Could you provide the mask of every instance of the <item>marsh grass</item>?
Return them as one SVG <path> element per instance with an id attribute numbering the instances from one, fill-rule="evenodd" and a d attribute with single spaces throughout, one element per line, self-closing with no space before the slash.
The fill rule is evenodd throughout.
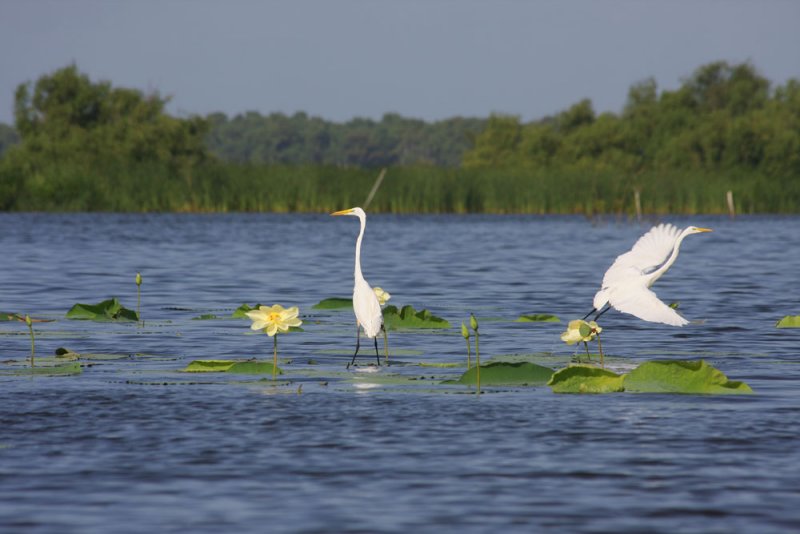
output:
<path id="1" fill-rule="evenodd" d="M 748 171 L 706 173 L 669 171 L 633 175 L 608 171 L 511 168 L 455 169 L 420 167 L 389 167 L 384 182 L 370 205 L 370 211 L 388 213 L 609 214 L 635 216 L 634 192 L 640 189 L 642 211 L 646 214 L 728 214 L 726 191 L 732 190 L 738 213 L 796 213 L 800 208 L 800 183 L 789 176 L 766 176 Z M 157 164 L 83 166 L 67 162 L 59 166 L 46 166 L 21 176 L 0 165 L 0 208 L 25 211 L 211 212 L 329 212 L 345 206 L 362 204 L 375 181 L 376 169 L 325 166 L 259 166 L 212 162 L 190 171 Z"/>

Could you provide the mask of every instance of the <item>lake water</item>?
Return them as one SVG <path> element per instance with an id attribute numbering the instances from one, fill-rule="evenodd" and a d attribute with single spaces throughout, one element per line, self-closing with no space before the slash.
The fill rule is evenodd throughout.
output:
<path id="1" fill-rule="evenodd" d="M 800 330 L 773 328 L 780 316 L 800 313 L 800 217 L 666 218 L 669 222 L 713 227 L 714 233 L 689 236 L 675 265 L 653 288 L 666 302 L 680 301 L 680 311 L 694 323 L 682 328 L 651 324 L 613 311 L 602 317 L 604 347 L 618 366 L 657 358 L 703 359 L 756 390 L 750 397 L 642 394 L 556 395 L 547 388 L 489 388 L 479 397 L 437 382 L 464 370 L 421 367 L 419 363 L 463 362 L 465 347 L 457 327 L 473 311 L 481 322 L 481 358 L 520 356 L 549 365 L 564 365 L 577 351 L 559 341 L 566 321 L 586 314 L 605 270 L 650 224 L 565 217 L 370 216 L 364 241 L 363 268 L 366 279 L 392 293 L 390 304 L 424 307 L 454 323 L 448 332 L 390 332 L 393 365 L 373 372 L 368 344 L 360 367 L 345 370 L 355 343 L 355 323 L 351 311 L 315 311 L 310 307 L 325 297 L 350 296 L 357 219 L 316 215 L 75 215 L 1 214 L 0 309 L 56 320 L 35 325 L 38 357 L 50 356 L 60 346 L 86 355 L 80 376 L 18 376 L 0 373 L 0 529 L 4 532 L 506 532 L 796 532 L 800 526 Z M 249 321 L 227 317 L 244 302 L 300 306 L 304 332 L 279 336 L 283 375 L 276 385 L 258 376 L 180 373 L 192 359 L 271 357 L 272 340 L 249 330 Z M 136 308 L 135 272 L 143 273 L 142 314 L 146 326 L 66 320 L 63 315 L 75 302 L 96 302 L 112 296 Z M 31 347 L 24 323 L 0 323 L 0 347 L 5 371 L 23 363 Z M 562 323 L 514 323 L 523 313 L 554 313 Z M 194 320 L 205 313 L 219 319 Z"/>

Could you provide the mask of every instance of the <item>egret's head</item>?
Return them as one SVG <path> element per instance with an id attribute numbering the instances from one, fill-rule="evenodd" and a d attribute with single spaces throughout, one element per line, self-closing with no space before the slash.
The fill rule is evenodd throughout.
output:
<path id="1" fill-rule="evenodd" d="M 705 228 L 699 227 L 691 226 L 686 230 L 690 231 L 687 233 L 692 234 L 697 233 L 712 232 L 713 230 L 709 228 Z"/>
<path id="2" fill-rule="evenodd" d="M 332 216 L 339 216 L 346 215 L 360 217 L 365 217 L 366 215 L 363 209 L 359 207 L 354 207 L 356 208 L 352 208 L 331 213 Z"/>

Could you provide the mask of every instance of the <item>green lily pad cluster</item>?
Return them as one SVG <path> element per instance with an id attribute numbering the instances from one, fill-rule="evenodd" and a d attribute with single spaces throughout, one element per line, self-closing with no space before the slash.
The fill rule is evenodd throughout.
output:
<path id="1" fill-rule="evenodd" d="M 428 328 L 449 329 L 452 325 L 446 320 L 436 316 L 426 309 L 417 311 L 410 305 L 403 306 L 399 311 L 395 305 L 390 305 L 383 309 L 384 324 L 387 329 L 420 328 Z"/>
<path id="2" fill-rule="evenodd" d="M 493 362 L 480 367 L 480 379 L 482 385 L 497 386 L 509 385 L 520 386 L 542 386 L 547 384 L 554 372 L 552 369 L 529 362 Z M 443 384 L 477 385 L 478 366 L 476 366 L 463 373 L 459 379 L 444 381 Z"/>
<path id="3" fill-rule="evenodd" d="M 752 389 L 743 382 L 729 380 L 726 375 L 703 360 L 695 361 L 665 361 L 657 360 L 643 363 L 635 369 L 626 374 L 619 375 L 608 370 L 595 367 L 582 365 L 570 366 L 555 373 L 547 384 L 557 393 L 603 393 L 620 392 L 698 394 L 745 394 L 752 393 Z"/>
<path id="4" fill-rule="evenodd" d="M 743 394 L 752 393 L 751 387 L 742 382 L 729 380 L 723 373 L 703 360 L 695 361 L 665 361 L 657 360 L 643 363 L 627 374 L 618 374 L 606 369 L 588 365 L 573 365 L 557 371 L 529 362 L 494 362 L 480 367 L 481 384 L 491 386 L 550 386 L 554 393 L 612 393 L 621 392 L 689 394 Z M 445 381 L 444 384 L 476 385 L 477 368 L 473 367 L 456 380 Z"/>
<path id="5" fill-rule="evenodd" d="M 85 304 L 79 303 L 74 305 L 66 314 L 66 318 L 70 319 L 89 320 L 105 322 L 106 321 L 139 321 L 139 316 L 135 311 L 125 308 L 115 297 L 95 304 Z"/>

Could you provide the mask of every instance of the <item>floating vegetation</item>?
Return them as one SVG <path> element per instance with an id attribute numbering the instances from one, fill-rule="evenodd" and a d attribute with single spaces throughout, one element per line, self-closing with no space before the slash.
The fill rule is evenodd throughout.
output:
<path id="1" fill-rule="evenodd" d="M 195 360 L 182 370 L 185 372 L 194 373 L 223 372 L 237 374 L 268 374 L 275 375 L 284 373 L 281 369 L 275 366 L 270 362 L 266 362 L 251 360 Z"/>
<path id="2" fill-rule="evenodd" d="M 247 312 L 258 309 L 262 305 L 258 303 L 252 306 L 252 307 L 246 303 L 243 303 L 232 313 L 231 318 L 247 318 Z"/>
<path id="3" fill-rule="evenodd" d="M 78 375 L 82 373 L 81 365 L 77 362 L 63 363 L 52 365 L 42 365 L 42 360 L 40 359 L 39 365 L 35 367 L 5 368 L 0 370 L 0 374 L 4 375 L 25 376 L 33 375 L 40 376 L 61 376 Z"/>
<path id="4" fill-rule="evenodd" d="M 733 394 L 752 393 L 752 389 L 745 383 L 738 381 L 730 381 L 724 373 L 703 361 L 669 361 L 655 360 L 644 363 L 626 375 L 624 381 L 625 390 L 631 392 L 662 393 L 707 394 Z"/>
<path id="5" fill-rule="evenodd" d="M 752 389 L 745 383 L 738 381 L 731 381 L 719 370 L 707 364 L 704 360 L 694 361 L 668 361 L 654 360 L 642 364 L 628 373 L 621 375 L 597 367 L 584 365 L 574 365 L 556 372 L 548 383 L 554 393 L 608 393 L 617 392 L 699 394 L 745 394 L 752 393 Z"/>
<path id="6" fill-rule="evenodd" d="M 125 308 L 116 298 L 112 298 L 93 305 L 78 303 L 73 306 L 66 314 L 66 318 L 71 319 L 101 321 L 99 322 L 112 321 L 139 321 L 139 316 L 135 311 Z"/>
<path id="7" fill-rule="evenodd" d="M 787 315 L 781 319 L 776 323 L 776 328 L 800 328 L 800 315 L 791 316 Z"/>
<path id="8" fill-rule="evenodd" d="M 471 368 L 461 375 L 460 379 L 444 381 L 443 384 L 454 384 L 477 385 L 479 368 L 481 385 L 502 386 L 541 386 L 546 385 L 553 375 L 554 371 L 549 368 L 529 362 L 495 362 L 483 366 Z"/>
<path id="9" fill-rule="evenodd" d="M 219 319 L 221 318 L 214 314 L 203 314 L 192 318 L 192 320 L 212 320 Z"/>
<path id="10" fill-rule="evenodd" d="M 548 383 L 554 393 L 611 393 L 624 391 L 623 381 L 624 377 L 605 369 L 584 365 L 573 365 L 554 373 Z"/>
<path id="11" fill-rule="evenodd" d="M 449 329 L 451 326 L 447 320 L 433 315 L 429 310 L 424 309 L 417 311 L 410 305 L 403 306 L 399 311 L 395 305 L 390 305 L 383 309 L 384 324 L 387 329 L 397 329 L 414 328 Z"/>
<path id="12" fill-rule="evenodd" d="M 462 367 L 463 364 L 452 362 L 440 362 L 442 363 L 434 362 L 421 362 L 417 364 L 419 367 L 440 368 L 455 368 Z"/>
<path id="13" fill-rule="evenodd" d="M 324 299 L 316 304 L 312 306 L 312 309 L 320 309 L 324 310 L 335 309 L 347 309 L 352 307 L 352 299 L 350 298 L 332 297 Z"/>
<path id="14" fill-rule="evenodd" d="M 555 315 L 549 314 L 525 314 L 519 316 L 514 322 L 561 322 L 560 318 Z"/>

